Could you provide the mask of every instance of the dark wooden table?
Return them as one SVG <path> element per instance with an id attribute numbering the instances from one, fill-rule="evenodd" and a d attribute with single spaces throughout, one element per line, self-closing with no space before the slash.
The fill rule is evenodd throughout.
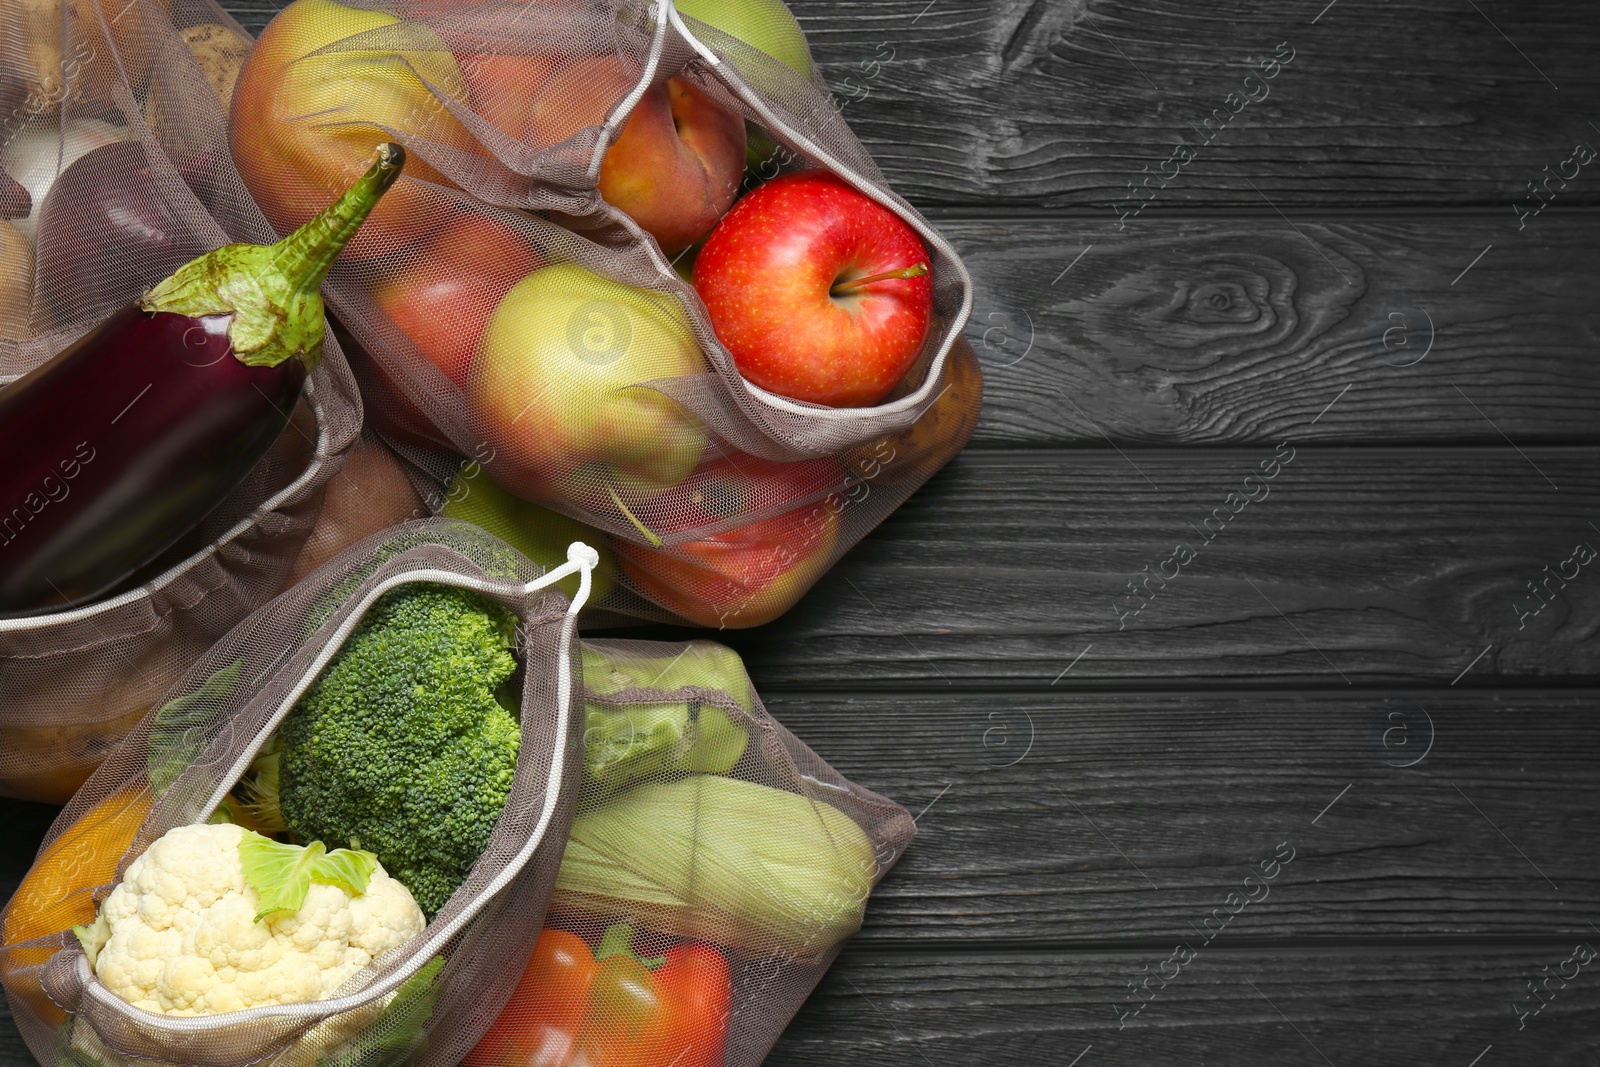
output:
<path id="1" fill-rule="evenodd" d="M 1574 164 L 1574 145 L 1600 148 L 1600 13 L 1573 1 L 1193 3 L 1176 0 L 799 0 L 794 5 L 850 121 L 896 185 L 958 243 L 978 284 L 971 338 L 988 368 L 985 415 L 971 447 L 774 626 L 733 636 L 772 711 L 847 774 L 919 811 L 920 836 L 869 907 L 866 924 L 771 1056 L 773 1064 L 1246 1064 L 1593 1065 L 1600 1056 L 1600 966 L 1561 979 L 1578 944 L 1600 945 L 1599 563 L 1572 572 L 1575 545 L 1600 546 L 1600 167 Z M 8 803 L 0 813 L 1 897 L 24 866 L 49 810 Z M 27 1054 L 0 1023 L 0 1065 L 20 1067 Z M 264 26 L 271 4 L 233 4 L 252 30 Z"/>

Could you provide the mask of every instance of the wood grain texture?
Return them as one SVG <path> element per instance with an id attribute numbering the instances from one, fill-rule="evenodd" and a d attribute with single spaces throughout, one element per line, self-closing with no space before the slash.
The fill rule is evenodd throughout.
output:
<path id="1" fill-rule="evenodd" d="M 1600 751 L 1595 691 L 1464 691 L 1459 687 L 1409 693 L 1062 693 L 771 693 L 766 707 L 846 775 L 918 812 L 919 835 L 871 900 L 860 944 L 875 947 L 1065 946 L 1156 944 L 1186 937 L 1222 945 L 1359 938 L 1397 943 L 1452 937 L 1487 939 L 1591 936 L 1600 877 L 1586 842 L 1600 833 L 1600 784 L 1592 770 Z M 1263 860 L 1278 873 L 1260 886 Z M 1233 892 L 1261 898 L 1241 906 Z M 1272 864 L 1281 849 L 1295 858 Z"/>
<path id="2" fill-rule="evenodd" d="M 1519 1031 L 1517 1011 L 1532 1008 L 1527 983 L 1560 971 L 1576 945 L 1556 940 L 1526 947 L 1343 948 L 1328 946 L 1297 951 L 1203 949 L 1141 1012 L 1117 1028 L 1123 1013 L 1131 1011 L 1129 984 L 1159 971 L 1170 951 L 1061 953 L 1000 950 L 951 956 L 940 950 L 896 954 L 847 947 L 765 1061 L 768 1067 L 837 1062 L 913 1067 L 1022 1063 L 1059 1067 L 1208 1063 L 1248 1065 L 1317 1064 L 1424 1067 L 1467 1063 L 1491 1045 L 1501 1062 L 1590 1067 L 1600 1047 L 1593 1014 L 1600 1009 L 1600 983 L 1593 962 L 1564 987 L 1552 980 L 1553 999 Z M 29 1067 L 34 1063 L 0 999 L 0 1066 Z"/>
<path id="3" fill-rule="evenodd" d="M 1600 147 L 1585 101 L 1597 97 L 1596 73 L 1589 59 L 1600 33 L 1576 2 L 1401 5 L 1343 0 L 1314 22 L 1328 0 L 1266 6 L 1235 2 L 1198 6 L 1177 0 L 1086 0 L 1082 4 L 1027 0 L 919 0 L 865 5 L 834 0 L 802 0 L 797 9 L 844 114 L 897 188 L 918 203 L 1088 207 L 1111 216 L 1138 196 L 1156 198 L 1143 215 L 1204 205 L 1491 204 L 1512 218 L 1512 203 L 1569 155 L 1577 140 Z M 1595 202 L 1600 186 L 1586 171 L 1557 194 L 1557 202 Z M 1281 48 L 1293 60 L 1262 79 L 1260 63 Z M 1187 165 L 1166 164 L 1181 143 L 1195 153 Z"/>
<path id="4" fill-rule="evenodd" d="M 971 266 L 978 296 L 969 335 L 987 369 L 986 412 L 970 450 L 849 554 L 789 616 L 760 631 L 716 635 L 743 651 L 771 711 L 843 772 L 918 812 L 920 836 L 871 901 L 865 926 L 782 1039 L 768 1063 L 968 1064 L 1592 1064 L 1600 1059 L 1600 959 L 1519 1030 L 1517 1012 L 1580 940 L 1600 946 L 1597 758 L 1600 754 L 1600 579 L 1589 564 L 1541 601 L 1532 590 L 1585 542 L 1600 547 L 1598 260 L 1600 165 L 1558 177 L 1576 142 L 1599 147 L 1600 20 L 1574 0 L 1393 5 L 1361 0 L 1195 6 L 1175 0 L 792 0 L 847 119 L 899 191 L 932 216 Z M 11 894 L 51 809 L 0 800 L 0 900 Z M 1180 942 L 1196 954 L 1138 1016 L 1131 984 L 1157 972 Z M 32 1063 L 0 1005 L 0 1067 Z M 281 3 L 231 0 L 228 8 L 258 31 Z M 1127 584 L 1159 572 L 1182 542 L 1196 553 L 1136 595 Z M 1269 80 L 1262 60 L 1294 49 Z"/>
<path id="5" fill-rule="evenodd" d="M 1060 686 L 1136 681 L 1143 685 L 1448 683 L 1595 678 L 1600 671 L 1600 582 L 1583 570 L 1535 615 L 1529 581 L 1544 581 L 1583 541 L 1600 550 L 1600 471 L 1590 448 L 1348 449 L 1298 447 L 1288 444 L 1217 452 L 967 451 L 844 557 L 790 613 L 764 628 L 720 635 L 745 655 L 763 686 L 1014 686 L 1045 689 L 1090 644 L 1094 645 Z M 1260 471 L 1292 453 L 1269 480 Z M 1174 550 L 1182 544 L 1196 554 L 1186 562 Z"/>
<path id="6" fill-rule="evenodd" d="M 1227 693 L 767 694 L 768 709 L 843 773 L 918 813 L 919 836 L 873 897 L 858 942 L 868 947 L 1020 945 L 1141 946 L 1219 929 L 1217 945 L 1360 936 L 1366 939 L 1569 937 L 1585 933 L 1600 882 L 1587 842 L 1600 838 L 1600 730 L 1595 691 L 1472 691 L 1448 689 L 1407 693 Z M 12 826 L 0 862 L 0 902 L 7 897 L 34 854 L 51 809 L 8 800 L 0 804 L 0 819 Z M 1246 882 L 1285 848 L 1294 855 L 1262 888 Z M 1236 890 L 1262 896 L 1230 918 L 1213 918 Z"/>
<path id="7" fill-rule="evenodd" d="M 0 996 L 0 1067 L 35 1067 L 36 1062 L 17 1029 L 5 997 Z"/>
<path id="8" fill-rule="evenodd" d="M 968 1064 L 1039 1064 L 1054 1067 L 1133 1067 L 1204 1064 L 1340 1067 L 1467 1067 L 1490 1045 L 1494 1046 L 1478 1067 L 1500 1064 L 1589 1067 L 1600 1053 L 1600 1031 L 1593 1023 L 1600 1004 L 1600 960 L 1589 964 L 1548 1003 L 1520 1032 L 1512 1005 L 1530 997 L 1524 982 L 1555 972 L 1570 955 L 1572 942 L 1540 947 L 1425 951 L 1329 949 L 1282 953 L 1201 951 L 1140 1015 L 1119 1028 L 1118 1008 L 1129 1001 L 1128 982 L 1156 972 L 1168 954 L 994 952 L 950 958 L 939 952 L 883 955 L 845 951 L 769 1058 L 769 1067 L 836 1062 L 879 1064 L 885 1067 L 949 1067 Z"/>
<path id="9" fill-rule="evenodd" d="M 1292 223 L 1278 216 L 1172 221 L 1119 231 L 1115 222 L 1053 219 L 941 220 L 940 227 L 959 247 L 975 282 L 975 307 L 967 334 L 985 368 L 985 400 L 974 444 L 1033 447 L 1066 444 L 1206 444 L 1276 440 L 1486 443 L 1593 440 L 1600 431 L 1600 300 L 1600 219 L 1538 220 L 1520 234 L 1510 217 L 1413 214 L 1408 218 L 1318 224 L 1310 214 Z"/>
<path id="10" fill-rule="evenodd" d="M 1084 206 L 1111 218 L 1132 204 L 1129 182 L 1154 199 L 1140 222 L 1166 210 L 1203 206 L 1489 204 L 1513 220 L 1513 204 L 1570 156 L 1576 141 L 1600 147 L 1586 102 L 1600 94 L 1600 76 L 1591 61 L 1600 31 L 1578 0 L 1509 3 L 1400 5 L 1342 0 L 1313 25 L 1326 0 L 1264 6 L 1237 1 L 1200 7 L 1177 0 L 935 0 L 796 0 L 792 5 L 846 118 L 899 191 L 920 205 Z M 1563 187 L 1551 183 L 1555 205 L 1600 202 L 1600 181 L 1591 165 Z M 257 33 L 282 5 L 268 0 L 233 0 L 227 8 Z M 1295 57 L 1272 78 L 1245 80 L 1282 42 Z M 1182 141 L 1196 154 L 1161 188 L 1163 165 Z"/>

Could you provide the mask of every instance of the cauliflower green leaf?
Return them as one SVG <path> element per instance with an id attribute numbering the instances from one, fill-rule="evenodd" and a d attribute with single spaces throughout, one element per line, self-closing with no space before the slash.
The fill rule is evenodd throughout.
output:
<path id="1" fill-rule="evenodd" d="M 368 851 L 337 849 L 330 853 L 320 840 L 304 846 L 274 841 L 247 829 L 238 844 L 244 880 L 258 895 L 260 906 L 254 918 L 258 922 L 267 916 L 279 912 L 297 913 L 303 905 L 312 883 L 335 885 L 353 896 L 365 893 L 371 875 L 378 865 L 377 857 Z"/>
<path id="2" fill-rule="evenodd" d="M 72 926 L 72 930 L 82 948 L 91 971 L 96 965 L 99 953 L 109 939 L 111 934 L 110 927 L 103 912 L 99 912 L 93 924 Z"/>

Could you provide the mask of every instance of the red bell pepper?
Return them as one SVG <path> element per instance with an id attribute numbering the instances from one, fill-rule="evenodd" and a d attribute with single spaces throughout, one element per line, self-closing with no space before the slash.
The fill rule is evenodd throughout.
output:
<path id="1" fill-rule="evenodd" d="M 570 932 L 547 928 L 541 933 L 523 977 L 496 1022 L 462 1063 L 467 1067 L 722 1067 L 731 1009 L 731 980 L 728 962 L 721 951 L 703 942 L 687 941 L 676 944 L 659 957 L 641 958 L 632 951 L 633 930 L 623 923 L 609 927 L 593 953 L 585 941 Z"/>

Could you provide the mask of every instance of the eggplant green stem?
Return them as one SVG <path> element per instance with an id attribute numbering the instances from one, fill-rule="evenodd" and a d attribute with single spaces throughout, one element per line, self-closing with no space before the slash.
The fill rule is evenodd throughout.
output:
<path id="1" fill-rule="evenodd" d="M 229 336 L 234 357 L 248 366 L 274 367 L 291 358 L 300 358 L 310 372 L 321 358 L 325 330 L 324 309 L 320 288 L 336 259 L 403 168 L 406 153 L 398 144 L 379 144 L 373 165 L 336 201 L 299 228 L 273 245 L 229 244 L 187 263 L 137 301 L 144 311 L 174 313 L 194 318 L 230 314 Z"/>

